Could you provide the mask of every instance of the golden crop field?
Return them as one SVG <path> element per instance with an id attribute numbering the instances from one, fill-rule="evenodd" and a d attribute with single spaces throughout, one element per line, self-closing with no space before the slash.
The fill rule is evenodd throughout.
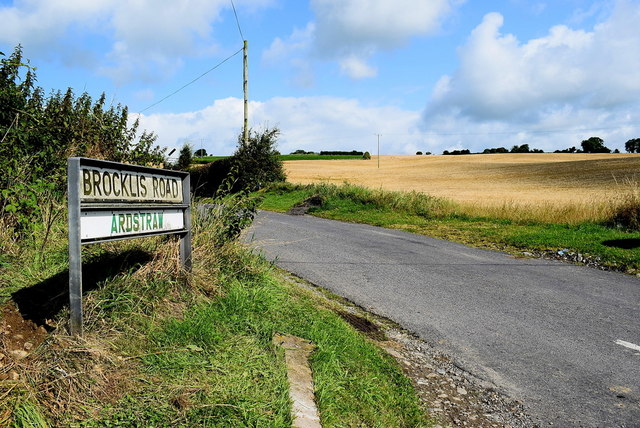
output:
<path id="1" fill-rule="evenodd" d="M 540 219 L 545 216 L 572 216 L 571 220 L 598 219 L 606 215 L 611 206 L 637 192 L 640 179 L 640 154 L 546 154 L 504 154 L 441 156 L 395 155 L 381 156 L 379 169 L 377 156 L 373 156 L 371 160 L 338 160 L 294 161 L 284 162 L 289 182 L 303 184 L 325 182 L 340 184 L 347 182 L 372 188 L 401 191 L 416 191 L 449 199 L 459 203 L 463 211 L 472 214 L 499 214 L 503 211 L 519 211 L 521 216 L 526 216 L 527 211 L 536 210 Z"/>

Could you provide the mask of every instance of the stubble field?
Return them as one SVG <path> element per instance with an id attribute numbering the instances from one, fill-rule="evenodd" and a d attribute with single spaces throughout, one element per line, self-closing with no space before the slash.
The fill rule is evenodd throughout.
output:
<path id="1" fill-rule="evenodd" d="M 379 168 L 376 156 L 369 160 L 293 161 L 284 163 L 288 181 L 298 184 L 326 182 L 336 184 L 348 183 L 387 190 L 420 192 L 454 201 L 459 212 L 474 215 L 573 223 L 588 220 L 597 221 L 608 217 L 613 209 L 631 198 L 637 198 L 640 175 L 640 154 L 546 154 L 506 154 L 442 156 L 389 155 L 380 157 Z"/>

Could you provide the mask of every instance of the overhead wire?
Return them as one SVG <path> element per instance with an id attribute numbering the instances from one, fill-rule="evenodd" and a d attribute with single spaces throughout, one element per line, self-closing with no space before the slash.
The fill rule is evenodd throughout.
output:
<path id="1" fill-rule="evenodd" d="M 197 81 L 209 73 L 213 71 L 243 51 L 243 48 L 240 49 L 217 64 L 194 79 L 168 95 L 158 101 L 139 111 L 138 113 L 142 113 L 147 110 L 159 104 L 172 96 L 176 94 Z"/>
<path id="2" fill-rule="evenodd" d="M 245 40 L 240 24 L 234 2 L 235 1 L 231 0 L 231 3 L 235 18 L 238 30 L 242 40 L 244 41 Z"/>
<path id="3" fill-rule="evenodd" d="M 166 100 L 184 89 L 197 81 L 209 73 L 216 69 L 229 60 L 240 53 L 244 49 L 240 47 L 240 49 L 210 69 L 206 71 L 199 76 L 163 98 L 143 109 L 138 112 L 140 114 L 152 108 Z M 233 0 L 230 0 L 234 15 L 237 26 L 240 36 L 243 41 L 245 40 L 239 20 L 236 8 Z"/>

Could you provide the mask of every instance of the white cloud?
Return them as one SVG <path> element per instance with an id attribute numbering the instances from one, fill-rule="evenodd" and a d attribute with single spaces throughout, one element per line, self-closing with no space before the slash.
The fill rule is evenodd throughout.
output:
<path id="1" fill-rule="evenodd" d="M 565 26 L 554 26 L 546 36 L 522 43 L 513 34 L 502 34 L 503 16 L 497 13 L 487 14 L 480 25 L 473 30 L 465 45 L 459 49 L 460 67 L 451 75 L 443 76 L 435 86 L 424 114 L 426 126 L 430 129 L 442 128 L 442 124 L 452 123 L 451 129 L 468 129 L 481 133 L 480 124 L 488 125 L 492 132 L 507 132 L 518 126 L 533 132 L 526 136 L 548 149 L 549 134 L 538 134 L 545 131 L 566 132 L 556 137 L 555 148 L 564 148 L 558 140 L 563 141 L 571 129 L 586 129 L 616 138 L 624 138 L 628 135 L 614 127 L 630 122 L 628 118 L 638 111 L 640 95 L 640 79 L 637 72 L 640 68 L 640 32 L 637 27 L 640 20 L 640 3 L 619 0 L 609 17 L 590 31 L 572 29 Z M 579 132 L 575 132 L 572 145 L 579 144 Z M 640 121 L 635 115 L 636 133 Z"/>
<path id="2" fill-rule="evenodd" d="M 282 132 L 278 148 L 284 154 L 299 149 L 314 151 L 327 150 L 350 150 L 375 151 L 377 142 L 374 134 L 382 133 L 381 148 L 382 153 L 415 153 L 417 147 L 423 151 L 427 150 L 425 139 L 417 129 L 420 119 L 420 113 L 386 106 L 382 107 L 361 105 L 357 100 L 332 97 L 305 97 L 299 98 L 281 97 L 262 102 L 250 102 L 250 120 L 254 128 L 278 126 Z M 207 152 L 220 155 L 233 153 L 242 126 L 243 104 L 242 99 L 229 98 L 216 101 L 213 105 L 199 111 L 179 114 L 165 114 L 141 115 L 141 128 L 156 132 L 159 137 L 158 142 L 161 146 L 178 147 L 185 141 L 191 141 L 195 148 L 200 148 L 201 139 Z"/>
<path id="3" fill-rule="evenodd" d="M 186 2 L 169 0 L 132 0 L 124 2 L 117 0 L 18 0 L 11 6 L 0 7 L 0 42 L 14 45 L 21 43 L 31 51 L 40 53 L 50 51 L 51 56 L 56 58 L 65 57 L 65 51 L 82 49 L 82 39 L 96 38 L 109 45 L 107 57 L 100 59 L 99 72 L 108 76 L 121 83 L 134 79 L 148 80 L 169 73 L 182 64 L 175 58 L 210 54 L 216 49 L 212 34 L 213 24 L 219 20 L 221 11 L 231 6 L 227 0 L 191 0 Z M 257 8 L 269 5 L 274 0 L 236 0 L 237 7 Z M 74 37 L 77 30 L 82 30 L 83 38 Z"/>
<path id="4" fill-rule="evenodd" d="M 438 0 L 417 2 L 413 0 L 396 0 L 392 2 L 385 0 L 311 0 L 311 6 L 315 13 L 318 21 L 317 48 L 323 53 L 331 56 L 338 52 L 345 54 L 353 54 L 372 47 L 379 49 L 392 49 L 405 43 L 409 38 L 434 32 L 439 28 L 440 20 L 451 10 L 450 2 L 446 0 Z"/>
<path id="5" fill-rule="evenodd" d="M 413 0 L 397 0 L 392 2 L 384 0 L 311 0 L 311 6 L 317 19 L 302 30 L 296 30 L 285 40 L 277 38 L 265 53 L 262 59 L 271 60 L 275 57 L 300 63 L 302 57 L 308 62 L 315 60 L 336 60 L 342 72 L 353 79 L 359 79 L 376 76 L 376 68 L 367 63 L 376 52 L 395 49 L 407 43 L 412 37 L 430 34 L 438 31 L 441 21 L 460 0 L 434 0 L 427 2 L 417 2 Z"/>
<path id="6" fill-rule="evenodd" d="M 311 22 L 303 29 L 295 29 L 289 37 L 285 40 L 278 37 L 274 39 L 269 48 L 262 53 L 262 60 L 266 65 L 283 67 L 293 70 L 294 82 L 297 86 L 304 87 L 309 87 L 313 85 L 314 79 L 311 64 L 308 60 L 303 59 L 308 52 L 313 43 L 313 38 L 316 30 L 315 23 Z"/>
<path id="7" fill-rule="evenodd" d="M 636 72 L 640 67 L 640 35 L 637 25 L 640 20 L 640 5 L 621 1 L 609 20 L 595 27 L 594 31 L 573 30 L 565 26 L 552 27 L 547 36 L 522 43 L 513 35 L 499 33 L 504 19 L 499 13 L 487 14 L 480 25 L 474 29 L 466 44 L 459 49 L 460 67 L 453 75 L 443 77 L 435 87 L 429 111 L 451 110 L 476 119 L 500 119 L 540 113 L 547 109 L 567 104 L 584 108 L 610 108 L 637 100 L 640 93 L 640 80 Z"/>
<path id="8" fill-rule="evenodd" d="M 0 42 L 15 45 L 19 43 L 31 46 L 35 49 L 55 46 L 65 34 L 71 23 L 88 28 L 98 25 L 99 17 L 104 11 L 109 9 L 109 0 L 86 1 L 80 0 L 73 1 L 57 0 L 45 1 L 23 0 L 15 2 L 13 6 L 0 7 Z"/>
<path id="9" fill-rule="evenodd" d="M 353 79 L 359 79 L 371 77 L 375 77 L 377 74 L 377 70 L 369 65 L 357 56 L 350 56 L 340 60 L 340 68 L 342 72 L 348 76 Z"/>

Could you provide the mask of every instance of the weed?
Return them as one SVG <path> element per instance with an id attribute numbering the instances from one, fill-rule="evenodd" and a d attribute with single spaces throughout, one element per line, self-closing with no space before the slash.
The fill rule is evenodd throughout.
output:
<path id="1" fill-rule="evenodd" d="M 14 419 L 13 423 L 15 428 L 47 428 L 50 426 L 43 417 L 36 406 L 31 401 L 24 399 L 15 407 L 14 414 Z"/>

